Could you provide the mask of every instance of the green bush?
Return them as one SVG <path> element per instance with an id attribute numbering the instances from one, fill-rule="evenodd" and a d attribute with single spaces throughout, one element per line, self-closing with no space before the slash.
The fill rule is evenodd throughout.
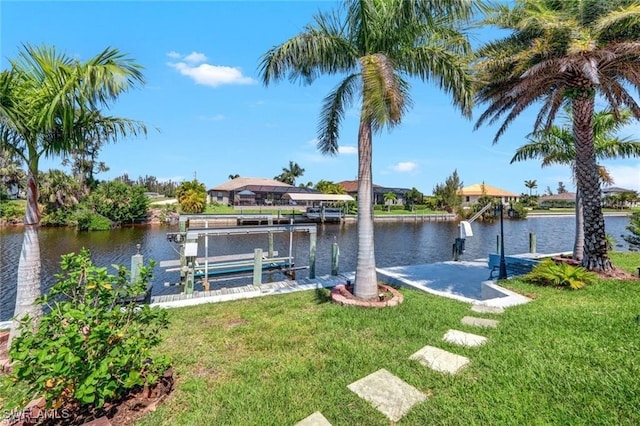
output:
<path id="1" fill-rule="evenodd" d="M 525 208 L 525 207 L 524 203 L 516 202 L 517 203 L 512 203 L 511 207 L 511 211 L 509 213 L 509 217 L 513 219 L 526 219 L 528 212 Z"/>
<path id="2" fill-rule="evenodd" d="M 534 267 L 530 273 L 524 276 L 524 280 L 534 284 L 543 286 L 566 287 L 573 289 L 579 289 L 587 285 L 590 285 L 596 282 L 597 276 L 593 273 L 581 267 L 576 266 L 572 266 L 566 263 L 562 262 L 557 263 L 550 259 L 547 259 Z"/>
<path id="3" fill-rule="evenodd" d="M 4 201 L 0 203 L 0 218 L 7 220 L 17 220 L 23 218 L 25 214 L 25 205 L 21 204 L 11 201 Z"/>
<path id="4" fill-rule="evenodd" d="M 80 231 L 106 231 L 112 229 L 113 223 L 107 218 L 97 213 L 87 210 L 79 210 L 73 214 L 68 223 L 76 227 Z"/>
<path id="5" fill-rule="evenodd" d="M 139 277 L 134 283 L 129 283 L 129 271 L 120 265 L 115 275 L 108 274 L 106 268 L 93 266 L 88 250 L 84 249 L 77 255 L 73 253 L 62 256 L 61 265 L 62 273 L 56 275 L 57 282 L 48 293 L 37 300 L 46 312 L 37 322 L 26 317 L 19 326 L 20 334 L 14 340 L 9 354 L 14 361 L 13 382 L 28 386 L 28 395 L 45 396 L 48 407 L 58 409 L 76 406 L 102 407 L 106 402 L 124 395 L 128 390 L 138 386 L 155 384 L 170 364 L 166 357 L 151 355 L 151 349 L 161 342 L 160 331 L 168 326 L 167 312 L 158 308 L 122 303 L 123 299 L 144 293 L 151 277 L 151 267 L 142 267 Z"/>

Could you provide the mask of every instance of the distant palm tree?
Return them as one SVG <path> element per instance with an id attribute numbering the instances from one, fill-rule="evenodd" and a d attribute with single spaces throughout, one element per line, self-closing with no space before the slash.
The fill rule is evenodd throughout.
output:
<path id="1" fill-rule="evenodd" d="M 477 101 L 489 104 L 477 121 L 476 128 L 486 123 L 502 122 L 493 141 L 498 140 L 517 116 L 530 106 L 540 109 L 534 124 L 534 131 L 550 128 L 557 113 L 564 105 L 571 105 L 573 132 L 576 144 L 576 168 L 577 186 L 583 201 L 585 224 L 585 244 L 583 266 L 591 270 L 610 271 L 612 265 L 607 253 L 606 236 L 601 204 L 601 196 L 594 152 L 594 130 L 593 121 L 596 95 L 611 108 L 616 118 L 620 117 L 620 107 L 628 107 L 636 118 L 640 118 L 640 107 L 631 94 L 631 89 L 640 89 L 640 14 L 638 0 L 592 0 L 570 1 L 546 0 L 519 0 L 506 4 L 497 4 L 483 22 L 510 31 L 504 38 L 486 44 L 478 50 L 476 66 L 478 83 Z"/>
<path id="2" fill-rule="evenodd" d="M 532 196 L 532 190 L 538 187 L 537 182 L 537 180 L 526 180 L 524 181 L 525 187 L 527 187 L 529 190 L 529 196 Z"/>
<path id="3" fill-rule="evenodd" d="M 388 192 L 384 194 L 384 201 L 388 208 L 388 211 L 390 211 L 392 203 L 397 200 L 397 196 L 395 193 L 391 192 Z"/>
<path id="4" fill-rule="evenodd" d="M 542 130 L 529 136 L 530 142 L 518 148 L 510 163 L 536 158 L 541 159 L 542 168 L 554 164 L 571 165 L 574 177 L 576 173 L 576 143 L 570 124 L 563 127 L 553 126 L 547 130 Z M 594 151 L 596 159 L 606 159 L 635 157 L 640 156 L 640 141 L 616 137 L 615 135 L 624 126 L 630 123 L 632 119 L 631 111 L 621 110 L 618 119 L 611 110 L 598 111 L 593 118 L 594 128 Z M 579 190 L 576 190 L 576 228 L 573 257 L 580 260 L 583 258 L 584 244 L 584 219 L 582 201 Z M 598 165 L 598 174 L 602 183 L 612 183 L 612 179 L 605 168 Z"/>
<path id="5" fill-rule="evenodd" d="M 229 174 L 228 177 L 229 180 L 232 180 L 240 177 L 240 175 L 238 174 Z"/>
<path id="6" fill-rule="evenodd" d="M 101 110 L 106 109 L 123 93 L 138 84 L 144 82 L 140 66 L 115 49 L 108 48 L 84 63 L 58 52 L 52 47 L 33 47 L 25 44 L 16 60 L 10 60 L 10 69 L 0 72 L 0 145 L 20 157 L 27 165 L 27 206 L 24 223 L 24 238 L 18 266 L 17 295 L 12 336 L 16 331 L 15 324 L 26 315 L 38 316 L 40 312 L 34 301 L 40 294 L 40 251 L 38 233 L 40 222 L 40 212 L 38 204 L 38 167 L 41 156 L 64 156 L 83 144 L 85 135 L 97 132 L 113 139 L 131 134 L 146 133 L 146 127 L 140 122 L 122 118 L 102 115 Z"/>
<path id="7" fill-rule="evenodd" d="M 310 83 L 322 74 L 346 74 L 345 78 L 325 97 L 318 133 L 318 147 L 323 154 L 336 154 L 338 150 L 338 138 L 341 123 L 355 98 L 359 99 L 360 116 L 358 138 L 358 250 L 354 291 L 357 298 L 370 299 L 377 297 L 377 278 L 375 267 L 372 202 L 372 135 L 386 127 L 391 128 L 399 124 L 410 104 L 408 76 L 434 82 L 453 97 L 453 102 L 466 116 L 470 115 L 472 103 L 471 84 L 467 59 L 469 48 L 468 39 L 454 27 L 458 18 L 466 19 L 470 17 L 477 2 L 465 0 L 417 2 L 402 0 L 349 0 L 343 2 L 340 10 L 331 14 L 319 13 L 314 18 L 314 23 L 306 26 L 302 33 L 269 50 L 262 58 L 261 73 L 265 84 L 284 78 Z"/>
<path id="8" fill-rule="evenodd" d="M 301 168 L 297 163 L 293 161 L 289 161 L 289 166 L 282 168 L 282 173 L 274 178 L 274 179 L 293 186 L 295 185 L 295 180 L 303 175 L 306 169 Z"/>

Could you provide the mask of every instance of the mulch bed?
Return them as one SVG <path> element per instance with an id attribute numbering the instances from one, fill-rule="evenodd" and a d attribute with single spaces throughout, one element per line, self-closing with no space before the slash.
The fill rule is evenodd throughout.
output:
<path id="1" fill-rule="evenodd" d="M 48 426 L 77 426 L 81 425 L 88 426 L 133 426 L 136 420 L 148 413 L 154 411 L 158 405 L 174 390 L 174 380 L 173 371 L 170 367 L 164 374 L 157 384 L 151 388 L 143 387 L 135 388 L 123 397 L 117 400 L 109 402 L 102 409 L 70 407 L 64 407 L 56 411 L 44 410 L 44 397 L 31 402 L 25 410 L 23 417 L 12 423 L 6 422 L 6 426 L 29 426 L 37 423 L 29 420 L 29 414 L 34 421 L 40 418 L 41 422 L 36 424 Z"/>
<path id="2" fill-rule="evenodd" d="M 347 306 L 354 306 L 379 308 L 398 305 L 403 302 L 403 295 L 395 289 L 393 287 L 382 284 L 378 284 L 378 298 L 371 300 L 364 300 L 357 298 L 353 295 L 353 285 L 349 283 L 335 286 L 331 291 L 331 300 L 335 303 Z"/>

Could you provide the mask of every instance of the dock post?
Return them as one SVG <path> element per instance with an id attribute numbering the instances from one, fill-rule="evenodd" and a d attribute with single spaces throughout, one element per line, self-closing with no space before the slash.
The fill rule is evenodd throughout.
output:
<path id="1" fill-rule="evenodd" d="M 254 251 L 254 256 L 253 279 L 253 286 L 261 286 L 262 282 L 262 249 L 257 247 Z"/>
<path id="2" fill-rule="evenodd" d="M 268 258 L 273 258 L 274 256 L 274 239 L 273 232 L 270 231 L 268 234 Z M 273 219 L 271 216 L 268 221 L 268 225 L 273 225 Z"/>
<path id="3" fill-rule="evenodd" d="M 140 277 L 140 270 L 143 264 L 143 256 L 140 252 L 141 244 L 136 244 L 137 253 L 131 257 L 131 261 L 130 280 L 131 284 L 137 282 Z"/>
<path id="4" fill-rule="evenodd" d="M 188 264 L 188 268 L 186 273 L 186 277 L 184 289 L 184 293 L 187 294 L 193 294 L 194 290 L 194 268 L 193 263 L 189 262 Z"/>
<path id="5" fill-rule="evenodd" d="M 210 290 L 210 286 L 208 280 L 209 265 L 208 264 L 209 252 L 209 248 L 208 244 L 209 240 L 209 236 L 205 234 L 205 261 L 204 270 L 203 285 L 204 291 L 208 291 Z M 208 227 L 208 220 L 205 219 L 205 229 L 209 228 Z"/>
<path id="6" fill-rule="evenodd" d="M 316 267 L 316 242 L 317 236 L 315 230 L 309 233 L 310 238 L 309 257 L 309 278 L 313 280 L 316 276 L 315 265 Z"/>
<path id="7" fill-rule="evenodd" d="M 501 246 L 500 235 L 497 235 L 496 240 L 496 253 L 501 253 Z"/>
<path id="8" fill-rule="evenodd" d="M 529 253 L 536 253 L 536 234 L 534 233 L 529 233 Z"/>
<path id="9" fill-rule="evenodd" d="M 339 257 L 339 247 L 337 242 L 332 243 L 332 251 L 331 274 L 332 276 L 336 276 L 338 275 Z"/>

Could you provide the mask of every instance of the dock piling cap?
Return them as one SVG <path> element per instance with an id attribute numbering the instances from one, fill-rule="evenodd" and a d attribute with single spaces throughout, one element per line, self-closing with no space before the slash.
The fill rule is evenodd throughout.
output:
<path id="1" fill-rule="evenodd" d="M 473 232 L 471 226 L 471 224 L 467 221 L 461 221 L 459 225 L 460 231 L 460 238 L 464 239 L 467 237 L 471 237 L 473 236 Z"/>

